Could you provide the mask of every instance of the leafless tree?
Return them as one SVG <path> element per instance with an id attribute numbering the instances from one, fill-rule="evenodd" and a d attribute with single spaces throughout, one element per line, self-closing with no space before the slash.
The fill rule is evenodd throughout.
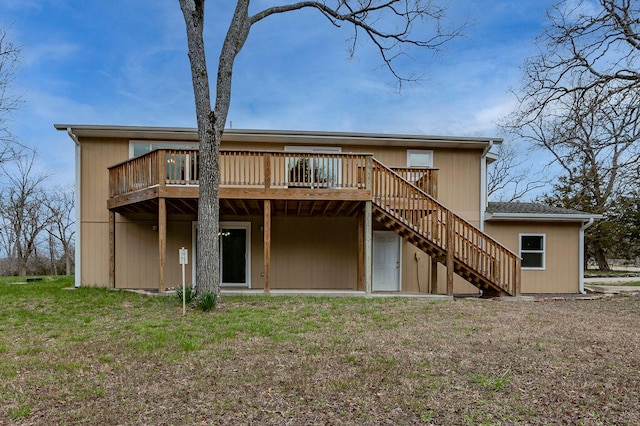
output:
<path id="1" fill-rule="evenodd" d="M 253 14 L 249 12 L 250 0 L 237 0 L 235 9 L 221 49 L 217 65 L 215 103 L 212 109 L 203 35 L 205 0 L 179 0 L 185 21 L 195 100 L 201 161 L 200 194 L 198 217 L 199 224 L 197 262 L 198 292 L 219 292 L 219 259 L 218 255 L 219 209 L 219 148 L 230 104 L 232 75 L 235 58 L 244 46 L 253 25 L 271 16 L 305 9 L 314 10 L 326 18 L 331 25 L 338 27 L 345 25 L 353 29 L 351 52 L 355 49 L 359 37 L 363 36 L 377 48 L 383 62 L 399 82 L 413 79 L 413 76 L 403 76 L 394 66 L 394 60 L 406 54 L 406 49 L 413 48 L 437 49 L 460 33 L 461 27 L 446 28 L 444 24 L 445 10 L 429 0 L 343 0 L 303 1 L 270 7 Z M 412 32 L 418 26 L 424 33 L 414 37 Z"/>
<path id="2" fill-rule="evenodd" d="M 14 95 L 10 89 L 15 77 L 15 68 L 18 62 L 19 54 L 19 48 L 9 41 L 6 30 L 0 29 L 0 163 L 10 160 L 15 158 L 19 147 L 13 138 L 10 130 L 8 120 L 10 115 L 17 107 L 19 103 L 19 97 Z"/>
<path id="3" fill-rule="evenodd" d="M 525 151 L 518 151 L 513 144 L 502 143 L 497 151 L 498 157 L 496 161 L 489 165 L 488 170 L 488 195 L 490 200 L 506 202 L 513 202 L 521 200 L 532 194 L 537 190 L 545 187 L 549 182 L 543 175 L 543 171 L 534 171 L 530 160 Z"/>
<path id="4" fill-rule="evenodd" d="M 532 120 L 553 110 L 568 97 L 583 97 L 590 93 L 604 99 L 622 92 L 637 91 L 640 87 L 640 4 L 633 0 L 600 0 L 595 4 L 589 1 L 561 0 L 547 12 L 549 24 L 537 42 L 540 54 L 526 61 L 524 83 L 520 98 L 522 105 L 518 114 L 522 121 Z"/>
<path id="5" fill-rule="evenodd" d="M 552 195 L 545 198 L 549 202 L 594 213 L 604 213 L 620 192 L 637 185 L 639 181 L 640 151 L 639 141 L 640 85 L 640 3 L 629 0 L 600 0 L 596 2 L 561 0 L 548 11 L 549 24 L 537 42 L 540 53 L 526 61 L 523 85 L 519 93 L 520 107 L 503 123 L 505 129 L 531 145 L 542 149 L 551 154 L 553 164 L 560 167 L 561 173 Z M 592 238 L 590 249 L 602 270 L 607 268 L 602 238 Z M 597 226 L 588 231 L 595 235 L 598 230 Z"/>
<path id="6" fill-rule="evenodd" d="M 55 243 L 59 244 L 62 250 L 62 257 L 64 258 L 66 275 L 71 275 L 73 266 L 75 230 L 74 223 L 74 195 L 73 191 L 62 187 L 58 187 L 47 191 L 44 201 L 47 210 L 48 224 L 46 231 L 50 237 L 49 243 L 50 251 L 55 251 L 53 247 Z M 52 265 L 55 265 L 55 253 L 52 257 Z"/>
<path id="7" fill-rule="evenodd" d="M 14 167 L 10 167 L 6 164 L 2 165 L 3 176 L 6 180 L 0 199 L 0 211 L 4 224 L 9 229 L 4 229 L 10 236 L 6 239 L 14 245 L 10 249 L 10 255 L 15 257 L 16 271 L 19 275 L 27 275 L 27 263 L 31 257 L 35 255 L 37 250 L 38 238 L 49 222 L 49 215 L 44 203 L 45 196 L 41 185 L 47 178 L 47 174 L 37 173 L 34 168 L 35 152 L 16 161 Z"/>

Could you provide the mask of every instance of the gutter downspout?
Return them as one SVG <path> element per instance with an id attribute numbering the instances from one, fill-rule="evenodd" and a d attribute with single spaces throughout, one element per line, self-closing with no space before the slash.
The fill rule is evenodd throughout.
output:
<path id="1" fill-rule="evenodd" d="M 485 213 L 487 206 L 488 193 L 487 170 L 487 164 L 486 157 L 489 152 L 492 148 L 494 143 L 491 139 L 489 143 L 482 153 L 481 160 L 480 183 L 480 230 L 484 232 Z"/>
<path id="2" fill-rule="evenodd" d="M 584 289 L 584 231 L 593 224 L 595 220 L 594 218 L 590 218 L 587 222 L 583 223 L 579 231 L 579 292 L 582 294 L 586 294 L 586 291 Z"/>
<path id="3" fill-rule="evenodd" d="M 75 224 L 76 228 L 74 262 L 74 287 L 78 289 L 81 285 L 82 278 L 81 271 L 81 215 L 81 150 L 80 143 L 76 135 L 73 133 L 72 128 L 68 127 L 66 132 L 75 144 L 75 192 L 74 196 L 75 210 Z"/>

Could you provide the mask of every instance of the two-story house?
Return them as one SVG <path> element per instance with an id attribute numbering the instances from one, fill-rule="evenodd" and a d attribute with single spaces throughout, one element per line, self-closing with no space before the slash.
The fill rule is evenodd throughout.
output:
<path id="1" fill-rule="evenodd" d="M 303 292 L 311 290 L 348 294 L 395 293 L 514 295 L 522 293 L 576 293 L 582 291 L 582 243 L 584 229 L 597 217 L 583 213 L 528 204 L 487 202 L 487 166 L 496 159 L 490 150 L 501 143 L 501 139 L 292 131 L 230 130 L 224 132 L 220 158 L 220 257 L 222 290 L 230 292 Z M 67 132 L 76 145 L 77 238 L 76 243 L 76 285 L 163 290 L 180 284 L 179 248 L 189 248 L 188 282 L 197 283 L 196 269 L 199 160 L 197 131 L 189 128 L 137 127 L 57 124 L 56 129 Z"/>

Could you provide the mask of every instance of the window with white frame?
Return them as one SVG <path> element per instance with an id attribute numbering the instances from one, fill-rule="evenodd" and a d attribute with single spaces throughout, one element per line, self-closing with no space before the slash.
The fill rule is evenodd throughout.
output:
<path id="1" fill-rule="evenodd" d="M 433 168 L 433 150 L 407 150 L 407 167 L 412 168 Z"/>
<path id="2" fill-rule="evenodd" d="M 545 269 L 545 234 L 520 234 L 520 255 L 522 259 L 522 269 Z"/>

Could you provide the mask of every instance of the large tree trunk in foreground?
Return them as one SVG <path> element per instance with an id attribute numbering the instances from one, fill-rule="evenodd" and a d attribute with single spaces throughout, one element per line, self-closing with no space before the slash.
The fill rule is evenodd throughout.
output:
<path id="1" fill-rule="evenodd" d="M 197 257 L 196 261 L 197 293 L 212 292 L 219 293 L 220 275 L 219 246 L 219 151 L 230 102 L 233 61 L 247 39 L 250 27 L 248 12 L 249 0 L 239 0 L 220 54 L 217 77 L 215 110 L 211 110 L 210 92 L 203 37 L 204 15 L 204 0 L 179 0 L 185 20 L 196 108 L 200 154 Z"/>

